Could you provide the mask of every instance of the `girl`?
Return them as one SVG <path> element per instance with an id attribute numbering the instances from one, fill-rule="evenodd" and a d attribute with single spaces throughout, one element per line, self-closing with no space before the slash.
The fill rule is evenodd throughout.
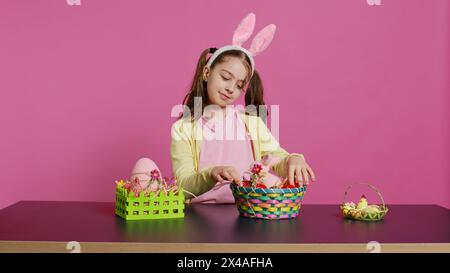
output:
<path id="1" fill-rule="evenodd" d="M 308 185 L 310 180 L 315 181 L 315 175 L 302 154 L 290 153 L 283 149 L 269 131 L 264 122 L 259 116 L 241 112 L 231 106 L 241 95 L 245 96 L 245 105 L 258 109 L 264 105 L 262 80 L 255 68 L 253 57 L 265 50 L 272 40 L 275 30 L 275 25 L 268 25 L 254 37 L 249 51 L 241 46 L 252 34 L 255 22 L 255 16 L 252 12 L 243 19 L 234 33 L 232 43 L 219 49 L 211 48 L 204 50 L 200 56 L 190 90 L 183 100 L 185 108 L 184 114 L 172 126 L 171 158 L 173 171 L 178 183 L 186 192 L 186 197 L 193 203 L 234 203 L 234 198 L 229 186 L 229 182 L 240 182 L 242 175 L 254 161 L 269 162 L 270 169 L 279 176 L 288 178 L 291 185 L 296 183 Z M 138 178 L 147 181 L 149 170 L 158 169 L 154 162 L 147 158 L 142 158 L 135 165 L 131 179 Z"/>

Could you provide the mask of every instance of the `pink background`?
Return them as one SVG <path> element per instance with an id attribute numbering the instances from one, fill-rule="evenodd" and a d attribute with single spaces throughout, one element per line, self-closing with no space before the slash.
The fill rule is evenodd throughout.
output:
<path id="1" fill-rule="evenodd" d="M 128 177 L 134 162 L 141 157 L 150 157 L 158 163 L 164 175 L 171 175 L 169 152 L 172 107 L 180 103 L 189 86 L 199 54 L 207 47 L 227 45 L 238 22 L 249 12 L 256 12 L 256 31 L 273 22 L 279 27 L 271 46 L 255 60 L 265 84 L 267 104 L 280 104 L 280 142 L 289 152 L 303 152 L 317 175 L 317 183 L 310 187 L 304 201 L 308 204 L 340 203 L 347 185 L 359 181 L 370 182 L 380 189 L 389 204 L 437 204 L 449 208 L 449 31 L 449 0 L 382 0 L 382 6 L 369 6 L 365 0 L 319 1 L 203 1 L 142 1 L 81 0 L 81 6 L 68 6 L 65 0 L 22 0 L 0 2 L 0 110 L 1 126 L 0 143 L 2 180 L 0 194 L 0 207 L 25 200 L 114 201 L 114 180 Z"/>

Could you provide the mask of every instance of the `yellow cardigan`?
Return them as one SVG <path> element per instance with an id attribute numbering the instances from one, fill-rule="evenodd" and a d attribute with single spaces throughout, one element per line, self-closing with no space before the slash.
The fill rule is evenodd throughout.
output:
<path id="1" fill-rule="evenodd" d="M 198 167 L 200 151 L 203 135 L 201 127 L 193 125 L 196 124 L 188 118 L 183 118 L 178 120 L 172 125 L 171 132 L 172 139 L 170 148 L 172 165 L 173 172 L 178 185 L 197 196 L 208 191 L 217 183 L 215 178 L 212 177 L 211 172 L 214 166 L 209 166 L 198 171 Z M 247 132 L 251 138 L 254 160 L 259 160 L 264 156 L 269 153 L 277 157 L 282 158 L 280 162 L 271 168 L 279 176 L 284 177 L 288 177 L 287 168 L 286 163 L 290 156 L 299 156 L 304 158 L 303 154 L 292 153 L 290 154 L 280 146 L 278 142 L 273 136 L 262 119 L 258 116 L 247 115 L 241 112 L 240 115 L 245 124 Z M 186 198 L 192 198 L 193 196 L 186 194 Z"/>

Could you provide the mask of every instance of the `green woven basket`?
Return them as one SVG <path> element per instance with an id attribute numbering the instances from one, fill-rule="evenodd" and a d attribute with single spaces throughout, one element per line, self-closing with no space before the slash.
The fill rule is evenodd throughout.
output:
<path id="1" fill-rule="evenodd" d="M 306 191 L 306 187 L 298 188 L 274 189 L 268 189 L 248 187 L 241 187 L 234 184 L 230 184 L 230 187 L 234 196 L 238 210 L 241 216 L 252 218 L 267 219 L 271 220 L 276 219 L 285 219 L 296 218 L 299 214 L 301 206 L 301 201 Z"/>
<path id="2" fill-rule="evenodd" d="M 127 220 L 165 219 L 170 218 L 180 218 L 184 217 L 185 200 L 185 196 L 182 189 L 180 189 L 176 192 L 170 191 L 167 195 L 161 191 L 157 195 L 152 191 L 149 196 L 145 196 L 143 192 L 140 193 L 138 197 L 135 197 L 133 192 L 128 192 L 117 184 L 116 189 L 115 214 Z"/>

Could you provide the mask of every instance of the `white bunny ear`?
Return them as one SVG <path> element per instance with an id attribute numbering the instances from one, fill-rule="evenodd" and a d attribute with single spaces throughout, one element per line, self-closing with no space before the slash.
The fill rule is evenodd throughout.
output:
<path id="1" fill-rule="evenodd" d="M 250 51 L 251 52 L 253 56 L 255 56 L 259 54 L 267 48 L 271 42 L 274 36 L 276 30 L 276 26 L 274 24 L 270 24 L 261 30 L 254 38 L 251 44 L 249 52 Z"/>
<path id="2" fill-rule="evenodd" d="M 253 32 L 255 24 L 255 14 L 253 13 L 249 13 L 240 23 L 234 32 L 232 40 L 232 45 L 235 45 L 240 46 L 246 41 L 247 41 Z"/>

